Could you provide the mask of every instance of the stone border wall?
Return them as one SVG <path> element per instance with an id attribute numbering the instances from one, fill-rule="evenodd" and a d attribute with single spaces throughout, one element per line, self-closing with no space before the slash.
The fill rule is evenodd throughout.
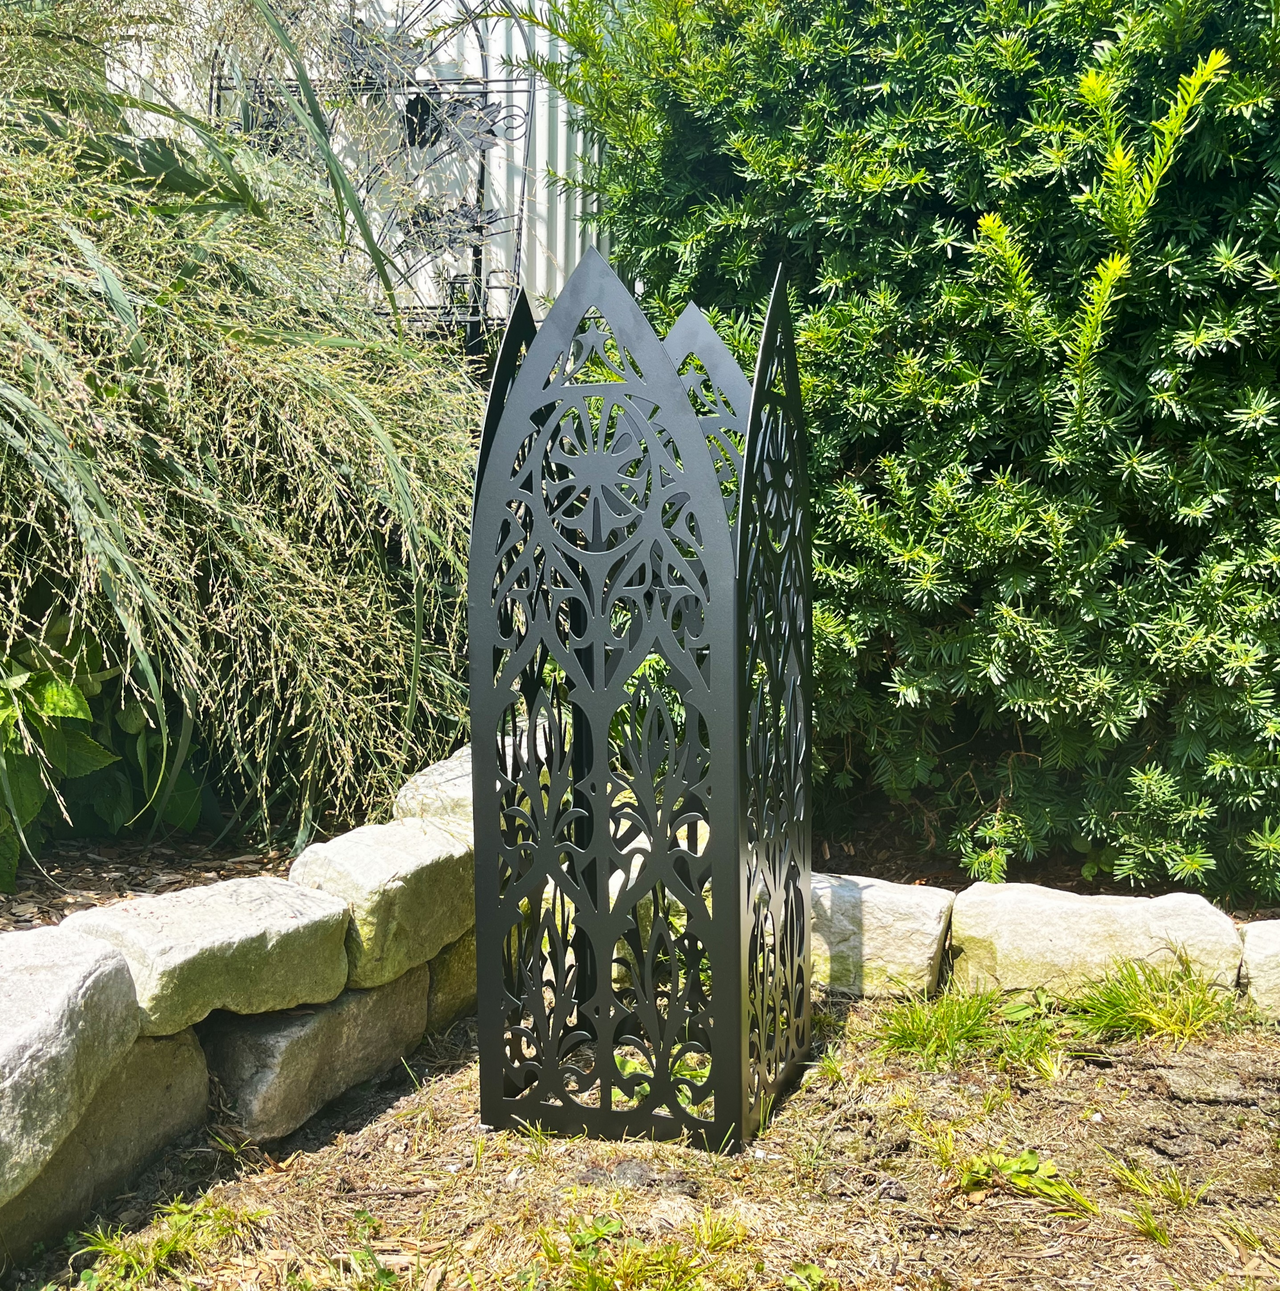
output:
<path id="1" fill-rule="evenodd" d="M 1116 966 L 1133 960 L 1170 965 L 1182 959 L 1201 977 L 1227 990 L 1243 990 L 1266 1019 L 1280 1020 L 1280 920 L 1252 922 L 1242 927 L 1200 895 L 1180 893 L 1158 897 L 1086 896 L 1023 883 L 976 883 L 960 893 L 853 876 L 813 875 L 813 978 L 834 991 L 855 995 L 886 996 L 934 992 L 945 962 L 956 985 L 966 990 L 1041 991 L 1066 999 Z"/>
<path id="2" fill-rule="evenodd" d="M 342 1092 L 393 1067 L 430 1032 L 442 1030 L 475 1008 L 475 952 L 470 755 L 467 749 L 413 777 L 397 797 L 394 823 L 364 827 L 303 851 L 288 878 L 245 878 L 84 911 L 49 929 L 0 935 L 0 1266 L 25 1259 L 36 1243 L 57 1241 L 118 1192 L 163 1149 L 206 1124 L 212 1074 L 248 1136 L 264 1142 L 289 1134 Z M 967 988 L 1044 989 L 1065 996 L 1119 961 L 1183 956 L 1200 974 L 1230 990 L 1242 985 L 1267 1017 L 1280 1017 L 1280 921 L 1249 924 L 1242 938 L 1230 918 L 1198 896 L 1084 897 L 1021 884 L 977 884 L 960 894 L 863 878 L 814 874 L 814 981 L 836 992 L 873 996 L 933 992 L 950 952 L 951 974 Z"/>
<path id="3" fill-rule="evenodd" d="M 304 850 L 288 877 L 247 877 L 71 914 L 56 927 L 0 936 L 0 1268 L 28 1257 L 36 1243 L 55 1243 L 121 1190 L 163 1149 L 207 1123 L 212 1075 L 240 1127 L 257 1142 L 287 1136 L 342 1092 L 395 1066 L 430 1032 L 443 1030 L 475 1008 L 475 941 L 469 757 L 464 754 L 414 777 L 420 805 L 391 824 L 367 826 Z"/>

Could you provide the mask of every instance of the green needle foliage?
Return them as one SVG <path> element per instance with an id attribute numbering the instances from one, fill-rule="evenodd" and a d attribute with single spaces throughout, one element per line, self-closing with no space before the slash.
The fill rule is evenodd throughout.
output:
<path id="1" fill-rule="evenodd" d="M 583 162 L 620 270 L 642 282 L 647 309 L 660 322 L 693 297 L 745 336 L 781 259 L 793 284 L 816 491 L 818 726 L 829 791 L 871 785 L 904 804 L 978 876 L 1000 880 L 1011 862 L 1074 844 L 1089 871 L 1280 894 L 1280 379 L 1280 159 L 1276 139 L 1280 6 L 1268 0 L 558 0 L 535 16 L 561 38 L 569 54 L 539 63 L 599 148 Z"/>
<path id="2" fill-rule="evenodd" d="M 173 791 L 194 740 L 224 801 L 234 802 L 240 819 L 307 832 L 324 813 L 345 822 L 385 805 L 403 773 L 446 751 L 466 719 L 459 603 L 478 395 L 457 355 L 404 337 L 375 308 L 368 263 L 342 241 L 322 158 L 312 171 L 239 145 L 173 108 L 107 91 L 100 45 L 126 38 L 132 17 L 105 5 L 20 5 L 0 8 L 0 505 L 0 659 L 16 660 L 48 639 L 83 641 L 96 660 L 61 657 L 57 669 L 74 678 L 90 667 L 124 679 L 109 692 L 119 714 L 140 705 L 166 775 L 142 768 L 154 800 Z M 59 772 L 43 742 L 41 699 L 12 684 L 0 709 L 0 761 L 33 760 L 54 785 Z M 131 726 L 95 710 L 102 731 Z M 0 809 L 0 838 L 15 816 Z"/>

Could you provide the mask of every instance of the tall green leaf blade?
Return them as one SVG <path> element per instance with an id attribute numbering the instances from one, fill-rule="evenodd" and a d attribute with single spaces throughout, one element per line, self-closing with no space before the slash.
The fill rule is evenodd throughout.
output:
<path id="1" fill-rule="evenodd" d="M 13 827 L 11 818 L 5 809 L 0 808 L 0 893 L 13 894 L 17 889 L 16 881 L 20 851 L 18 836 Z"/>

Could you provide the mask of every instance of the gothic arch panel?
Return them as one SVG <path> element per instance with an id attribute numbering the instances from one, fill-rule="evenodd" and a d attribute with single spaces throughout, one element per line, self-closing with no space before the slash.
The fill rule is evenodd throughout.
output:
<path id="1" fill-rule="evenodd" d="M 513 377 L 498 363 L 504 388 L 486 426 L 474 516 L 468 593 L 476 843 L 482 1114 L 493 1125 L 532 1122 L 571 1132 L 675 1136 L 687 1130 L 718 1145 L 740 1122 L 741 928 L 711 913 L 740 904 L 736 734 L 738 705 L 734 552 L 724 498 L 689 391 L 638 307 L 599 255 L 589 251 L 536 334 L 519 339 L 525 355 Z"/>

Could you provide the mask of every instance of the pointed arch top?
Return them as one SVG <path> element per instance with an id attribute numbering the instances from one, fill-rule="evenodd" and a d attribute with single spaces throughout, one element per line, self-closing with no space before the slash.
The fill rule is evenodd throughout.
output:
<path id="1" fill-rule="evenodd" d="M 473 508 L 478 495 L 492 441 L 496 434 L 507 399 L 522 361 L 537 333 L 537 326 L 525 290 L 522 286 L 517 293 L 497 356 L 480 437 L 475 482 L 473 490 Z"/>
<path id="2" fill-rule="evenodd" d="M 516 648 L 492 676 L 495 685 L 541 641 L 576 685 L 593 686 L 607 682 L 634 654 L 656 648 L 689 656 L 705 648 L 704 628 L 713 602 L 731 615 L 734 553 L 719 482 L 706 448 L 706 436 L 670 356 L 635 301 L 601 255 L 593 249 L 586 254 L 531 340 L 526 326 L 502 347 L 483 438 L 473 523 L 469 599 L 474 622 L 518 592 L 527 599 L 538 580 L 553 582 L 511 619 Z M 636 591 L 660 585 L 677 600 L 657 617 Z M 591 622 L 610 618 L 612 635 L 561 622 L 572 605 Z M 708 661 L 700 657 L 694 682 L 708 684 Z M 472 672 L 472 688 L 484 690 L 485 674 Z M 523 348 L 524 358 L 508 382 L 509 369 Z"/>
<path id="3" fill-rule="evenodd" d="M 751 386 L 721 337 L 695 303 L 688 304 L 664 339 L 664 344 L 699 416 L 720 486 L 730 524 L 736 532 L 742 464 L 742 453 L 750 412 Z"/>

